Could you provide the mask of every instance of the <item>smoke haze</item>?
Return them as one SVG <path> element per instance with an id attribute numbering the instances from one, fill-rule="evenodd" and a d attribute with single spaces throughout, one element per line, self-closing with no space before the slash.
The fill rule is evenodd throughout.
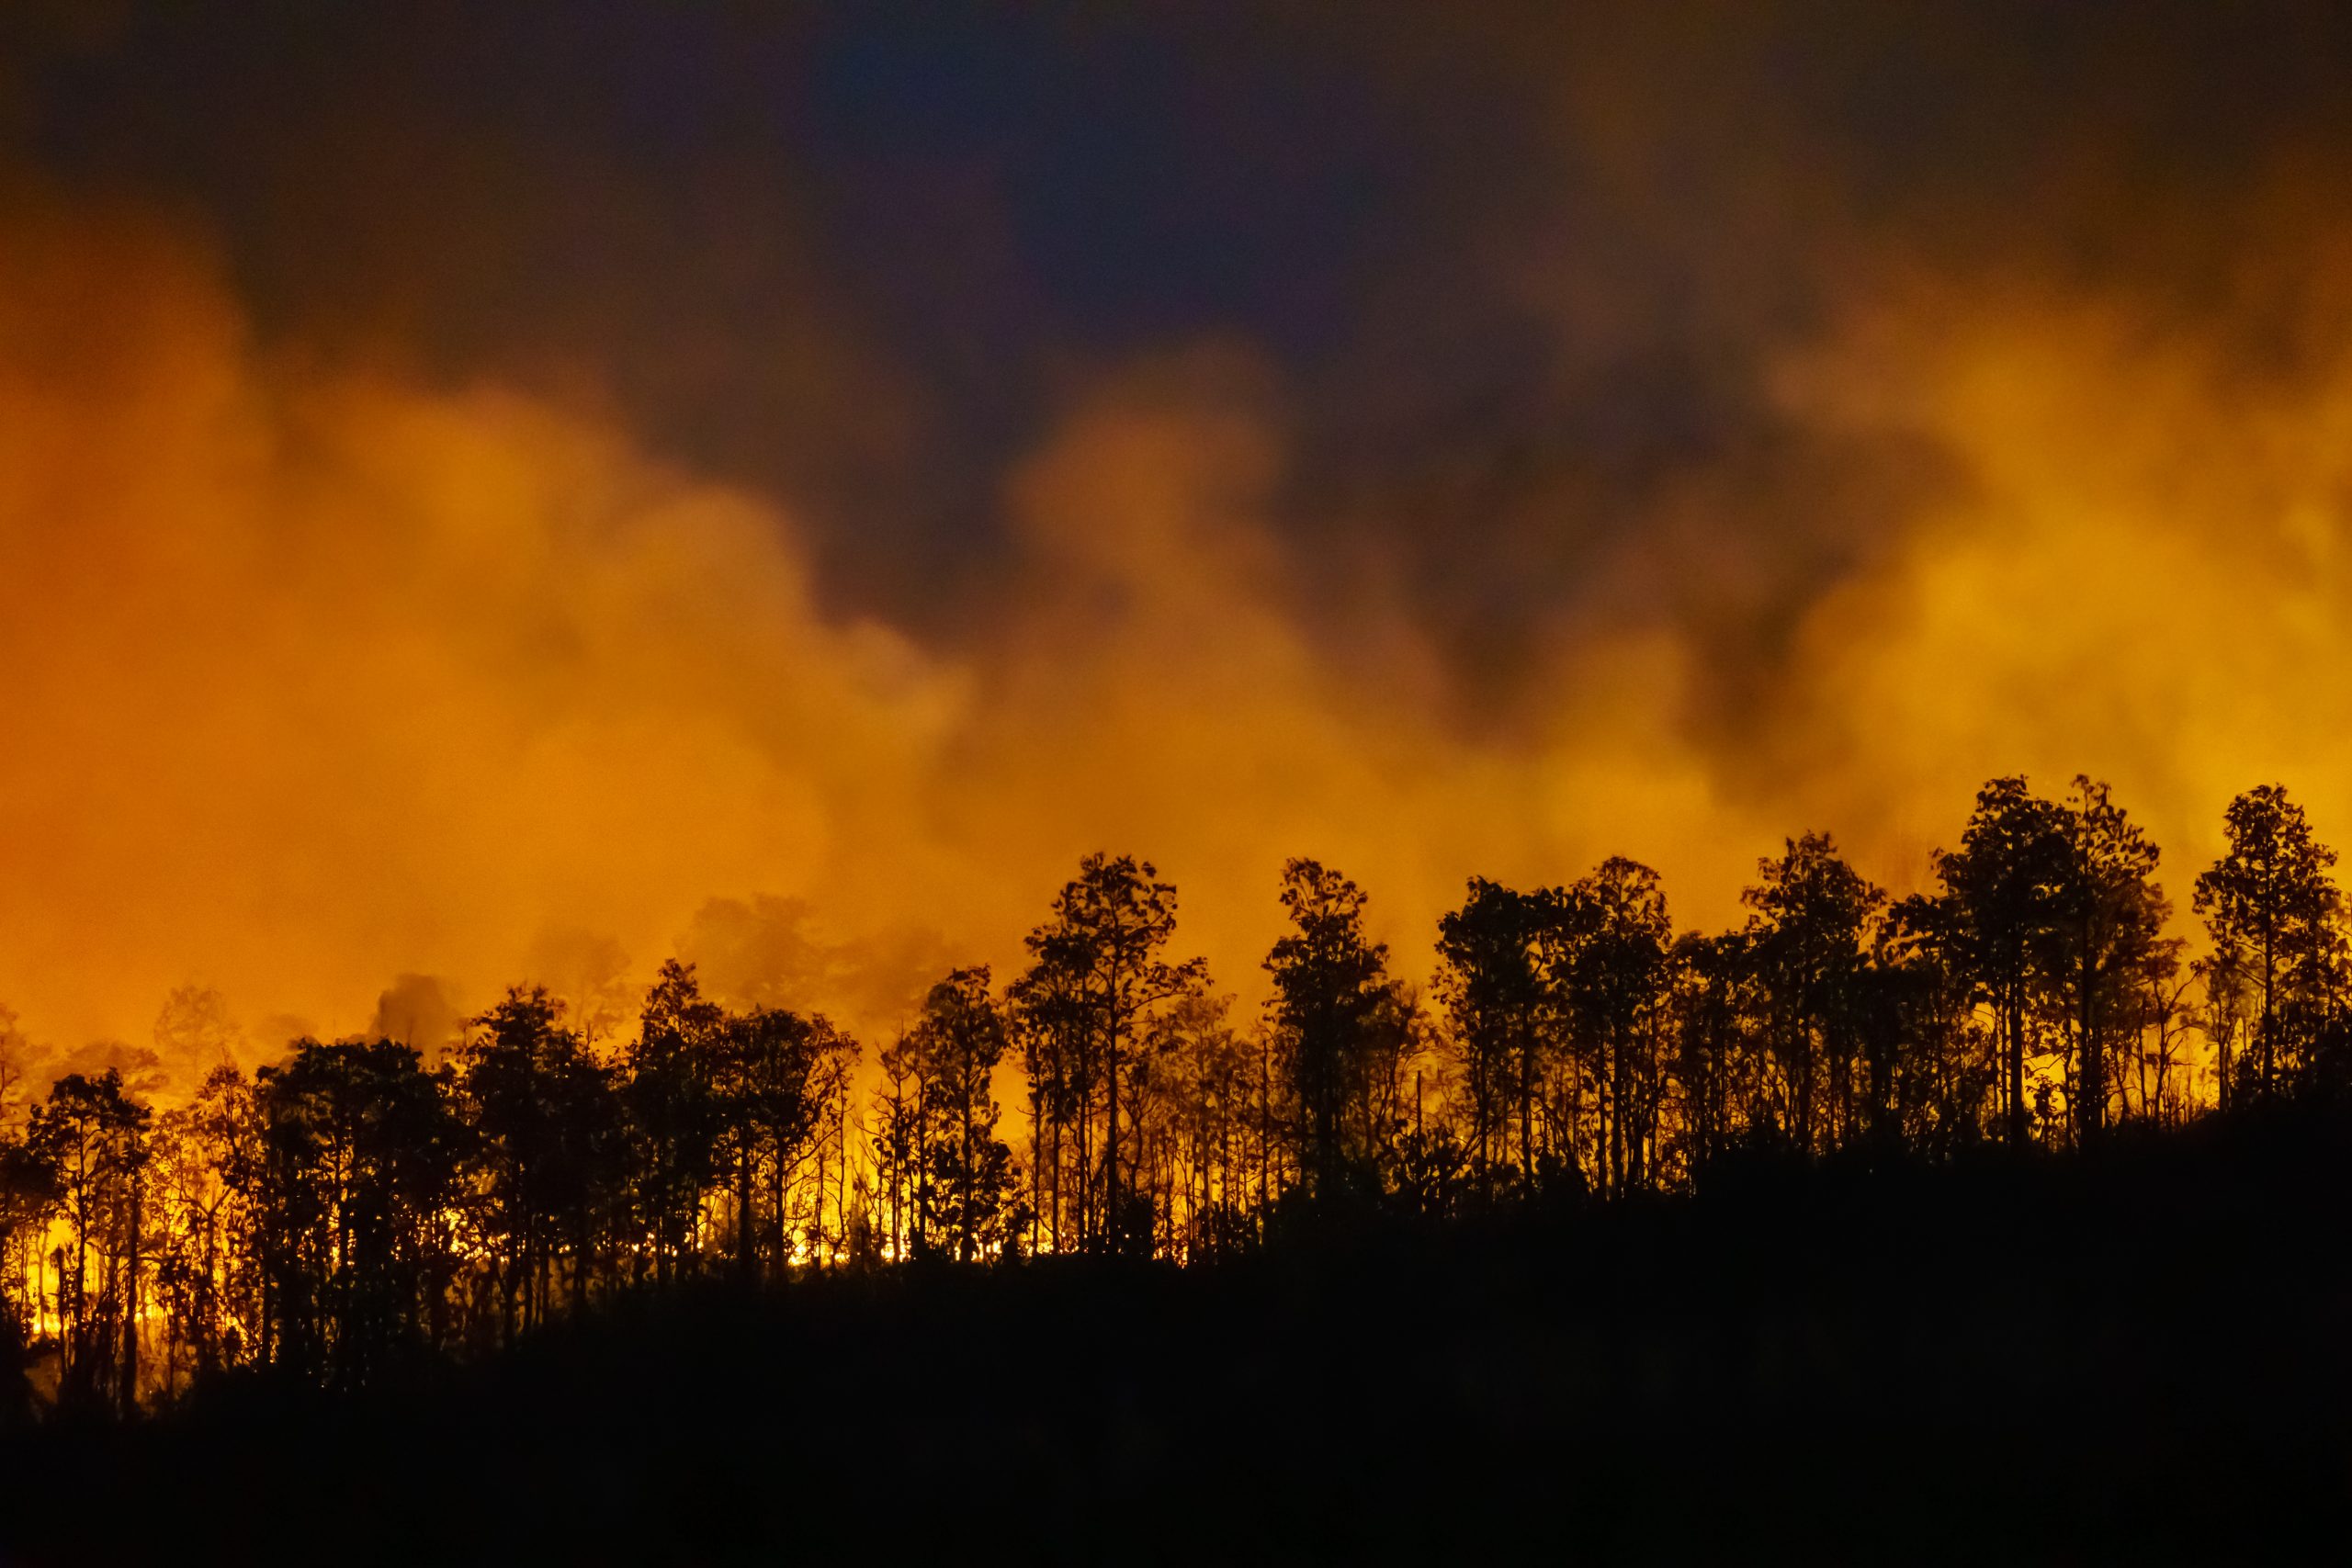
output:
<path id="1" fill-rule="evenodd" d="M 2237 789 L 2283 780 L 2327 836 L 2352 830 L 2346 525 L 2352 491 L 2352 249 L 2339 21 L 2290 6 L 2245 25 L 2189 8 L 1683 7 L 1479 14 L 1441 40 L 1371 19 L 1338 37 L 1303 18 L 960 20 L 937 41 L 745 9 L 723 23 L 602 6 L 549 57 L 552 12 L 283 25 L 279 58 L 256 64 L 235 22 L 109 7 L 17 42 L 0 255 L 0 987 L 34 1041 L 181 1043 L 184 1073 L 240 1018 L 243 1051 L 285 1024 L 428 1031 L 526 976 L 625 1020 L 627 986 L 682 953 L 738 1000 L 797 1001 L 885 1031 L 948 963 L 1018 961 L 1020 939 L 1085 852 L 1133 850 L 1181 886 L 1186 944 L 1246 995 L 1275 927 L 1281 860 L 1313 853 L 1359 879 L 1408 974 L 1468 874 L 1549 883 L 1624 852 L 1660 869 L 1683 924 L 1728 922 L 1756 857 L 1803 829 L 1829 829 L 1874 877 L 1910 886 L 1988 775 L 2103 776 L 2162 843 L 2177 901 Z M 227 998 L 208 1033 L 157 1022 L 187 986 Z"/>

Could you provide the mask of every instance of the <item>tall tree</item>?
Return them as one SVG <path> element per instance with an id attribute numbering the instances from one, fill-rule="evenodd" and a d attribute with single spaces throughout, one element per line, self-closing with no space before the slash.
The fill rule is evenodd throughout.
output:
<path id="1" fill-rule="evenodd" d="M 2260 785 L 2233 799 L 2224 813 L 2225 853 L 2197 880 L 2192 908 L 2203 919 L 2216 953 L 2211 983 L 2243 987 L 2253 993 L 2255 1032 L 2254 1082 L 2266 1096 L 2278 1088 L 2282 1060 L 2290 1069 L 2301 1068 L 2323 1025 L 2342 1005 L 2344 942 L 2338 926 L 2342 897 L 2330 874 L 2336 852 L 2317 841 L 2300 806 L 2290 800 L 2282 785 Z"/>
<path id="2" fill-rule="evenodd" d="M 2038 973 L 2037 963 L 2061 918 L 2075 854 L 2067 815 L 2060 806 L 2031 794 L 2021 776 L 1993 779 L 1981 789 L 1958 852 L 1939 852 L 1934 863 L 1958 919 L 1972 970 L 1992 1010 L 2003 1067 L 2002 1090 L 2007 1142 L 2022 1148 L 2029 1135 L 2025 1070 Z"/>
<path id="3" fill-rule="evenodd" d="M 1238 1250 L 1255 1239 L 1250 1209 L 1260 1198 L 1249 1178 L 1254 1085 L 1251 1068 L 1258 1055 L 1230 1021 L 1231 998 L 1203 991 L 1176 999 L 1157 1021 L 1149 1040 L 1155 1092 L 1163 1103 L 1154 1119 L 1167 1130 L 1182 1190 L 1171 1195 L 1167 1245 L 1171 1255 L 1188 1259 Z"/>
<path id="4" fill-rule="evenodd" d="M 167 1318 L 167 1356 L 184 1348 L 190 1357 L 192 1375 L 200 1382 L 246 1359 L 266 1359 L 267 1348 L 263 1339 L 272 1301 L 263 1284 L 266 1123 L 253 1086 L 236 1067 L 225 1065 L 209 1071 L 190 1103 L 166 1111 L 157 1119 L 157 1192 L 175 1220 L 158 1264 L 158 1281 Z M 435 1281 L 432 1305 L 438 1307 L 444 1280 Z"/>
<path id="5" fill-rule="evenodd" d="M 2041 966 L 2052 1002 L 2074 1043 L 2075 1090 L 2072 1097 L 2079 1142 L 2088 1147 L 2104 1132 L 2112 1089 L 2111 1051 L 2127 1032 L 2136 1032 L 2145 992 L 2166 982 L 2177 965 L 2177 944 L 2163 934 L 2171 907 L 2154 881 L 2159 850 L 2112 800 L 2109 786 L 2078 774 L 2063 810 L 2062 825 L 2067 853 Z"/>
<path id="6" fill-rule="evenodd" d="M 1082 860 L 1080 874 L 1056 895 L 1049 919 L 1026 938 L 1033 963 L 1020 987 L 1023 1002 L 1052 996 L 1069 1010 L 1081 1112 L 1080 1148 L 1088 1187 L 1101 1190 L 1100 1205 L 1081 1203 L 1081 1245 L 1120 1247 L 1148 1242 L 1149 1228 L 1126 1202 L 1127 1173 L 1122 1152 L 1126 1122 L 1122 1108 L 1137 1043 L 1156 1009 L 1205 984 L 1204 960 L 1170 963 L 1164 957 L 1176 926 L 1176 890 L 1148 862 L 1097 853 Z M 1098 1098 L 1103 1108 L 1100 1145 L 1093 1145 L 1086 1124 Z M 1093 1164 L 1093 1146 L 1101 1148 L 1099 1168 Z M 1136 1153 L 1131 1141 L 1125 1146 L 1128 1159 Z"/>
<path id="7" fill-rule="evenodd" d="M 921 1084 L 922 1156 L 928 1168 L 927 1203 L 916 1234 L 967 1263 L 1003 1241 L 1012 1205 L 1013 1179 L 1011 1151 L 995 1131 L 1001 1112 L 993 1092 L 993 1073 L 1009 1047 L 1004 1018 L 989 989 L 989 972 L 985 965 L 955 970 L 928 992 L 920 1019 L 907 1038 L 907 1054 Z"/>
<path id="8" fill-rule="evenodd" d="M 1396 999 L 1386 972 L 1386 945 L 1367 941 L 1362 925 L 1366 898 L 1354 882 L 1310 859 L 1292 859 L 1285 866 L 1280 897 L 1295 929 L 1276 941 L 1264 964 L 1273 982 L 1273 1021 L 1301 1119 L 1302 1166 L 1310 1193 L 1329 1197 L 1363 1171 L 1374 1151 L 1376 1066 L 1396 1026 Z"/>
<path id="9" fill-rule="evenodd" d="M 1471 879 L 1464 904 L 1440 919 L 1438 993 L 1449 1014 L 1467 1104 L 1466 1138 L 1477 1175 L 1489 1201 L 1495 1196 L 1497 1173 L 1512 1165 L 1512 1121 L 1516 1111 L 1518 1177 L 1522 1185 L 1533 1181 L 1533 1110 L 1542 1072 L 1551 992 L 1537 955 L 1538 931 L 1547 917 L 1543 901 L 1483 878 Z"/>
<path id="10" fill-rule="evenodd" d="M 1694 1183 L 1731 1145 L 1743 1128 L 1753 1095 L 1747 1060 L 1755 1003 L 1754 966 L 1747 932 L 1733 931 L 1709 936 L 1685 932 L 1668 957 L 1675 1033 L 1675 1075 L 1681 1089 L 1679 1134 L 1682 1171 Z"/>
<path id="11" fill-rule="evenodd" d="M 277 1341 L 295 1370 L 334 1385 L 367 1384 L 431 1341 L 436 1296 L 444 1285 L 442 1218 L 458 1178 L 459 1142 L 446 1076 L 426 1075 L 414 1050 L 388 1041 L 326 1043 L 302 1039 L 283 1066 L 258 1068 L 255 1080 L 271 1179 L 271 1201 L 264 1218 L 276 1236 L 269 1251 L 277 1265 Z"/>
<path id="12" fill-rule="evenodd" d="M 140 1254 L 149 1110 L 128 1095 L 119 1074 L 111 1069 L 96 1078 L 72 1073 L 59 1079 L 32 1115 L 28 1139 L 54 1176 L 71 1245 L 71 1275 L 59 1266 L 60 1317 L 65 1320 L 61 1398 L 117 1402 L 129 1410 L 137 1397 Z"/>
<path id="13" fill-rule="evenodd" d="M 1951 897 L 1917 892 L 1895 903 L 1881 924 L 1874 948 L 1871 1045 L 1874 1071 L 1886 1087 L 1873 1097 L 1873 1108 L 1915 1151 L 1947 1156 L 1984 1136 L 1986 1107 L 1995 1096 L 1998 1067 L 1990 1038 L 1980 1021 L 1979 995 L 1964 915 Z"/>
<path id="14" fill-rule="evenodd" d="M 794 1204 L 797 1196 L 814 1187 L 802 1178 L 813 1150 L 818 1147 L 835 1098 L 844 1090 L 857 1045 L 820 1015 L 806 1016 L 777 1008 L 763 1007 L 727 1021 L 716 1093 L 721 1132 L 715 1152 L 732 1175 L 736 1273 L 746 1283 L 758 1274 L 758 1256 L 763 1240 L 773 1270 L 780 1275 L 792 1262 Z"/>
<path id="15" fill-rule="evenodd" d="M 1006 989 L 1010 1025 L 1018 1039 L 1028 1088 L 1033 1210 L 1054 1251 L 1063 1250 L 1072 1226 L 1082 1239 L 1088 1233 L 1086 1190 L 1094 1079 L 1093 1016 L 1087 973 L 1064 960 L 1075 951 L 1057 942 L 1038 950 L 1038 960 Z M 1064 1169 L 1075 1160 L 1077 1179 L 1066 1185 Z M 1065 1200 L 1075 1193 L 1077 1215 L 1069 1214 Z M 901 1113 L 895 1100 L 888 1115 Z"/>
<path id="16" fill-rule="evenodd" d="M 1653 870 L 1623 857 L 1612 857 L 1566 892 L 1567 942 L 1559 989 L 1589 1060 L 1593 1064 L 1605 1131 L 1595 1150 L 1606 1190 L 1618 1194 L 1645 1183 L 1648 1168 L 1658 1048 L 1666 997 L 1670 925 L 1660 879 Z"/>
<path id="17" fill-rule="evenodd" d="M 723 1010 L 702 995 L 693 966 L 672 959 L 663 964 L 641 1010 L 639 1036 L 626 1058 L 624 1093 L 634 1149 L 629 1165 L 635 1222 L 647 1238 L 638 1256 L 650 1252 L 657 1285 L 667 1285 L 674 1272 L 690 1266 L 695 1259 L 704 1194 L 715 1173 L 723 1114 L 717 1087 L 725 1050 L 726 1018 Z"/>
<path id="18" fill-rule="evenodd" d="M 610 1208 L 607 1186 L 620 1174 L 617 1099 L 610 1073 L 561 1022 L 565 1006 L 541 987 L 517 987 L 475 1021 L 458 1081 L 475 1134 L 477 1170 L 499 1259 L 502 1334 L 506 1339 L 546 1316 L 558 1258 L 570 1262 L 574 1306 L 584 1301 L 594 1254 L 594 1217 Z"/>
<path id="19" fill-rule="evenodd" d="M 12 1134 L 0 1134 L 0 1258 L 6 1268 L 6 1286 L 0 1286 L 6 1314 L 14 1320 L 21 1336 L 28 1341 L 42 1331 L 42 1281 L 49 1229 L 58 1212 L 59 1179 L 48 1151 L 29 1138 Z"/>
<path id="20" fill-rule="evenodd" d="M 1842 860 L 1828 834 L 1810 833 L 1786 843 L 1784 854 L 1758 862 L 1759 881 L 1742 895 L 1750 910 L 1749 946 L 1769 1011 L 1769 1047 L 1781 1066 L 1783 1091 L 1781 1124 L 1801 1151 L 1813 1153 L 1823 1144 L 1819 1101 L 1826 1093 L 1835 1120 L 1830 1143 L 1851 1136 L 1856 1102 L 1852 1073 L 1861 1037 L 1861 988 L 1868 942 L 1885 896 Z"/>

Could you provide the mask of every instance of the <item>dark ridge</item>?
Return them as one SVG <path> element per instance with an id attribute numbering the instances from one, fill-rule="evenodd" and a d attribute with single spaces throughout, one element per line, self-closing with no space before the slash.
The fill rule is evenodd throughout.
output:
<path id="1" fill-rule="evenodd" d="M 2352 1183 L 2352 1143 L 2331 1116 L 2278 1111 L 2075 1156 L 1750 1166 L 1690 1198 L 1555 1205 L 1444 1227 L 1324 1213 L 1255 1257 L 1192 1269 L 1113 1258 L 1048 1259 L 981 1270 L 944 1264 L 833 1276 L 757 1294 L 718 1288 L 625 1301 L 545 1329 L 502 1357 L 340 1398 L 256 1376 L 221 1382 L 169 1416 L 140 1425 L 60 1426 L 15 1440 L 0 1463 L 38 1506 L 0 1511 L 11 1561 L 35 1564 L 114 1562 L 936 1561 L 945 1554 L 1049 1562 L 1457 1561 L 1546 1553 L 1596 1560 L 2249 1561 L 2343 1539 L 2352 1418 L 2345 1322 L 2352 1279 L 2338 1236 Z"/>

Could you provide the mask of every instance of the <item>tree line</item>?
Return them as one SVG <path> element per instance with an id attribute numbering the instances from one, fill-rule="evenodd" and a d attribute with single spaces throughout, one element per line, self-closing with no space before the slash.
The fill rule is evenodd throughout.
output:
<path id="1" fill-rule="evenodd" d="M 1930 889 L 1893 900 L 1815 833 L 1760 861 L 1736 930 L 1677 933 L 1657 873 L 1616 857 L 1568 886 L 1520 889 L 1476 877 L 1437 927 L 1434 979 L 1424 994 L 1395 976 L 1356 883 L 1312 859 L 1288 862 L 1278 890 L 1289 926 L 1264 959 L 1270 999 L 1250 1019 L 1177 944 L 1177 890 L 1134 856 L 1088 856 L 1025 941 L 1026 964 L 1002 986 L 985 965 L 948 973 L 867 1071 L 859 1043 L 817 1013 L 721 1007 L 673 959 L 645 994 L 634 1039 L 605 1048 L 543 987 L 514 987 L 437 1062 L 393 1040 L 296 1041 L 274 1066 L 214 1068 L 186 1104 L 153 1109 L 115 1071 L 65 1074 L 0 1131 L 0 1300 L 18 1341 L 52 1359 L 58 1404 L 133 1411 L 243 1368 L 345 1388 L 379 1382 L 423 1359 L 489 1353 L 545 1323 L 631 1293 L 929 1258 L 1000 1262 L 1048 1253 L 1115 1253 L 1191 1262 L 1246 1252 L 1339 1205 L 1442 1222 L 1514 1204 L 1690 1190 L 1728 1161 L 1870 1149 L 1935 1161 L 1977 1146 L 2093 1148 L 2122 1122 L 2165 1127 L 2246 1102 L 2337 1096 L 2352 1086 L 2352 990 L 2335 860 L 2281 787 L 2252 789 L 2226 808 L 2226 851 L 2193 885 L 2204 941 L 2192 962 L 2155 875 L 2159 852 L 2103 784 L 2080 777 L 2057 799 L 2010 777 L 1985 784 L 1955 849 L 1935 854 Z"/>

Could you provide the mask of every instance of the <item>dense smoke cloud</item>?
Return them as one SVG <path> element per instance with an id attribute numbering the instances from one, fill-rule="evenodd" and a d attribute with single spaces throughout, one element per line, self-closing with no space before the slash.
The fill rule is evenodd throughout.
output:
<path id="1" fill-rule="evenodd" d="M 5 773 L 6 856 L 15 874 L 7 991 L 57 1031 L 129 1030 L 131 1010 L 191 976 L 329 1028 L 360 1026 L 387 974 L 456 976 L 474 991 L 526 973 L 583 993 L 674 948 L 725 945 L 712 890 L 804 897 L 830 928 L 814 941 L 835 969 L 856 944 L 909 945 L 1005 961 L 1058 878 L 1091 847 L 1136 844 L 1184 881 L 1204 944 L 1245 976 L 1272 924 L 1268 886 L 1283 853 L 1313 848 L 1357 865 L 1419 914 L 1473 863 L 1538 873 L 1555 839 L 1597 852 L 1609 787 L 1649 795 L 1584 762 L 1487 753 L 1447 738 L 1427 656 L 1404 625 L 1371 627 L 1349 666 L 1332 664 L 1299 629 L 1282 555 L 1258 512 L 1280 466 L 1279 434 L 1227 386 L 1250 377 L 1218 355 L 1144 367 L 1091 394 L 1010 484 L 1027 563 L 986 658 L 942 659 L 877 623 L 832 621 L 813 607 L 788 517 L 639 456 L 621 434 L 495 389 L 448 397 L 267 360 L 198 252 L 144 219 L 19 214 L 6 245 L 5 533 L 12 608 L 4 637 L 20 734 Z M 816 1000 L 876 1019 L 885 1000 L 857 981 Z"/>
<path id="2" fill-rule="evenodd" d="M 1101 249 L 1055 251 L 1039 234 L 1070 215 L 1023 183 L 1023 143 L 980 102 L 967 158 L 825 130 L 821 80 L 771 114 L 756 74 L 836 47 L 803 18 L 716 40 L 682 27 L 660 72 L 612 14 L 560 60 L 533 63 L 530 21 L 461 21 L 389 51 L 371 23 L 304 24 L 267 75 L 223 41 L 169 69 L 187 25 L 124 11 L 56 40 L 6 94 L 26 152 L 0 223 L 1 991 L 35 1040 L 147 1042 L 174 987 L 218 987 L 258 1052 L 282 1025 L 425 1031 L 527 974 L 622 1028 L 627 986 L 680 952 L 739 1001 L 796 999 L 884 1030 L 947 962 L 1016 962 L 1020 937 L 1083 852 L 1131 848 L 1182 886 L 1188 943 L 1251 991 L 1283 856 L 1313 852 L 1360 878 L 1409 973 L 1466 874 L 1551 882 L 1623 852 L 1660 868 L 1688 924 L 1727 921 L 1753 858 L 1805 827 L 1834 829 L 1874 876 L 1907 886 L 1989 774 L 2104 775 L 2164 843 L 2177 896 L 2236 788 L 2284 779 L 2326 831 L 2352 828 L 2343 693 L 2352 374 L 2338 27 L 2290 6 L 2252 30 L 2187 9 L 1776 11 L 1665 6 L 1480 14 L 1440 41 L 1388 30 L 1068 20 L 1005 47 L 1176 96 L 1192 118 L 1126 135 L 1157 186 L 1103 188 Z M 563 134 L 613 118 L 604 87 L 643 88 L 635 133 Z M 1112 244 L 1153 210 L 1181 220 L 1162 256 Z M 1302 111 L 1271 109 L 1283 65 L 1313 54 Z M 1260 141 L 1267 166 L 1205 179 L 1200 161 Z M 1332 218 L 1329 250 L 1272 216 L 1285 202 Z M 222 111 L 176 141 L 157 122 L 187 107 Z"/>

